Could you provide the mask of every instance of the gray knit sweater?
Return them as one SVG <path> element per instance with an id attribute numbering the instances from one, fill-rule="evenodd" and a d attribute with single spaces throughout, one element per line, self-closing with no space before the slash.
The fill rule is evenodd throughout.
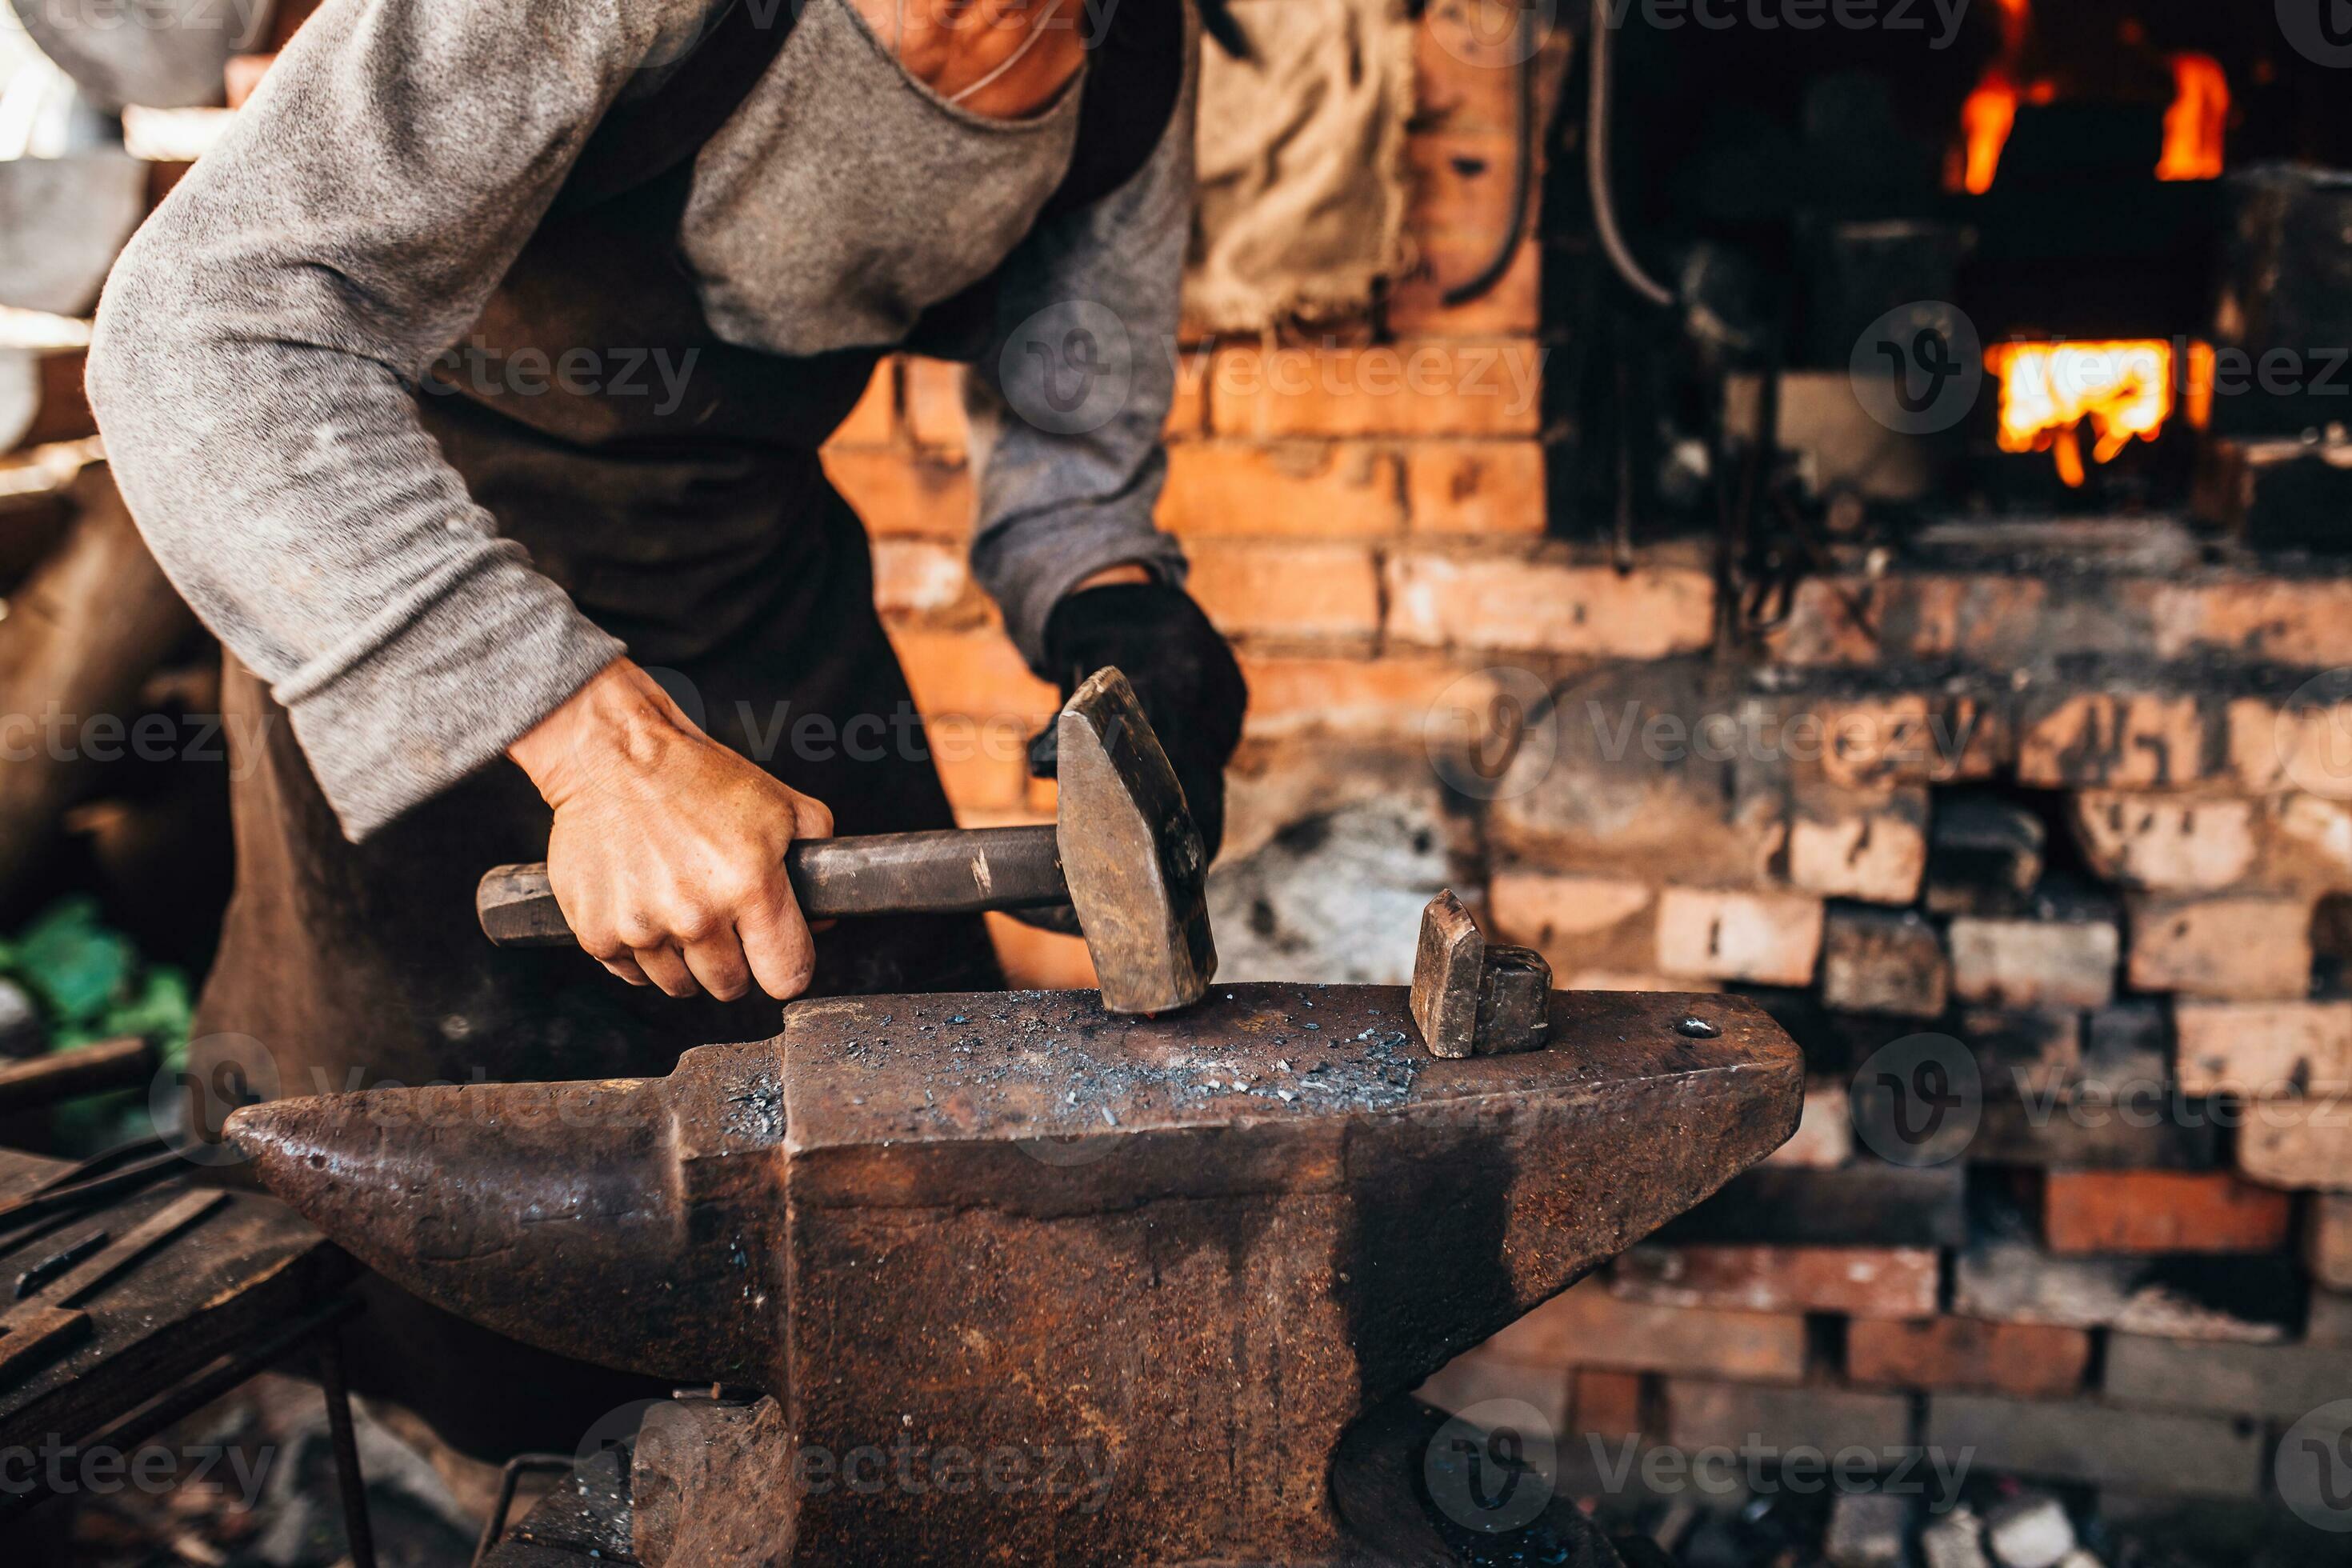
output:
<path id="1" fill-rule="evenodd" d="M 100 310 L 89 383 L 119 481 L 158 559 L 205 622 L 273 688 L 347 832 L 357 838 L 490 761 L 622 650 L 498 531 L 416 419 L 411 395 L 426 365 L 465 339 L 488 296 L 545 213 L 585 138 L 612 105 L 657 86 L 709 22 L 718 0 L 331 0 L 304 28 L 227 135 L 158 210 L 116 268 Z M 1153 526 L 1190 194 L 1191 89 L 1151 163 L 1108 200 L 1041 227 L 1034 220 L 1071 160 L 1077 88 L 1023 121 L 989 121 L 947 104 L 908 76 L 845 0 L 803 0 L 804 15 L 758 89 L 699 156 L 681 239 L 712 325 L 727 342 L 784 353 L 897 343 L 924 309 L 1003 266 L 1003 329 L 970 379 L 978 501 L 973 570 L 1033 665 L 1050 608 L 1079 579 L 1124 560 L 1181 577 L 1181 553 Z M 656 398 L 680 366 L 639 373 Z M 1090 379 L 1070 381 L 1073 342 Z"/>

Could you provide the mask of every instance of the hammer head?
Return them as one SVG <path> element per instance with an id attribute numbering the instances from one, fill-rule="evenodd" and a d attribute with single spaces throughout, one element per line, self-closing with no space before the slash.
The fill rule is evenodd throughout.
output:
<path id="1" fill-rule="evenodd" d="M 1202 998 L 1217 965 L 1205 905 L 1206 855 L 1177 778 L 1125 676 L 1108 667 L 1088 678 L 1057 719 L 1058 779 L 1057 844 L 1074 908 L 1096 968 L 1104 1008 L 1117 1014 L 1159 1014 L 1185 1006 Z"/>

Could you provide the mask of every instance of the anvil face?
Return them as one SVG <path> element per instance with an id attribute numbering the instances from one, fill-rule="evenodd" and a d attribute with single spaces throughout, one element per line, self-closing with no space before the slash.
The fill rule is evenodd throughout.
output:
<path id="1" fill-rule="evenodd" d="M 692 1051 L 658 1083 L 391 1090 L 255 1108 L 230 1126 L 269 1184 L 364 1259 L 415 1290 L 523 1339 L 692 1382 L 753 1382 L 777 1397 L 794 1458 L 768 1536 L 779 1562 L 1328 1561 L 1342 1548 L 1326 1478 L 1348 1425 L 1583 1275 L 1786 1141 L 1801 1104 L 1802 1058 L 1761 1011 L 1736 997 L 1558 994 L 1548 1051 L 1440 1061 L 1420 1050 L 1402 988 L 1232 985 L 1175 1017 L 1114 1017 L 1084 992 L 845 999 L 795 1004 L 777 1040 Z M 851 1487 L 840 1468 L 851 1454 L 908 1447 L 970 1455 L 969 1485 Z M 991 1485 L 981 1461 L 1011 1450 L 1023 1461 Z"/>

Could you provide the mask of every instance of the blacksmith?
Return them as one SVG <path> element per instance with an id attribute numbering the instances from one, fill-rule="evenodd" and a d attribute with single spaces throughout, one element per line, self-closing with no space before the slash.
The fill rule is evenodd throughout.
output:
<path id="1" fill-rule="evenodd" d="M 853 922 L 811 937 L 781 866 L 794 837 L 951 826 L 950 809 L 875 610 L 866 534 L 816 457 L 887 353 L 905 348 L 969 362 L 977 575 L 1030 667 L 1064 685 L 1114 662 L 1134 679 L 1213 848 L 1245 693 L 1232 656 L 1187 595 L 1178 546 L 1154 528 L 1189 201 L 1194 14 L 1176 0 L 330 0 L 124 255 L 101 305 L 89 381 L 119 480 L 163 567 L 229 650 L 225 704 L 245 735 L 269 722 L 235 784 L 237 884 L 193 1062 L 198 1079 L 299 1095 L 381 1083 L 662 1074 L 688 1045 L 773 1033 L 775 1001 L 808 992 L 965 988 L 999 979 L 974 918 Z M 471 1348 L 405 1298 L 378 1303 L 373 1345 L 398 1392 L 487 1452 L 543 1443 L 611 1402 L 614 1386 L 521 1347 Z M 471 919 L 474 881 L 489 865 L 545 858 L 569 921 L 593 956 L 493 951 Z M 895 738 L 883 746 L 793 746 L 780 711 Z"/>

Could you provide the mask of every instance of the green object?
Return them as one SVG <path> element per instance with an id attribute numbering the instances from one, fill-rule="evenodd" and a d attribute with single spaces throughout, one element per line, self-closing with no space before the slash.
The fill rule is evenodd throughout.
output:
<path id="1" fill-rule="evenodd" d="M 103 922 L 95 899 L 77 895 L 59 901 L 34 920 L 15 940 L 0 944 L 0 973 L 16 980 L 33 995 L 43 1010 L 52 1049 L 67 1049 L 102 1039 L 137 1034 L 153 1039 L 168 1061 L 183 1060 L 192 1020 L 193 1002 L 185 976 L 168 965 L 144 965 L 132 941 Z"/>

